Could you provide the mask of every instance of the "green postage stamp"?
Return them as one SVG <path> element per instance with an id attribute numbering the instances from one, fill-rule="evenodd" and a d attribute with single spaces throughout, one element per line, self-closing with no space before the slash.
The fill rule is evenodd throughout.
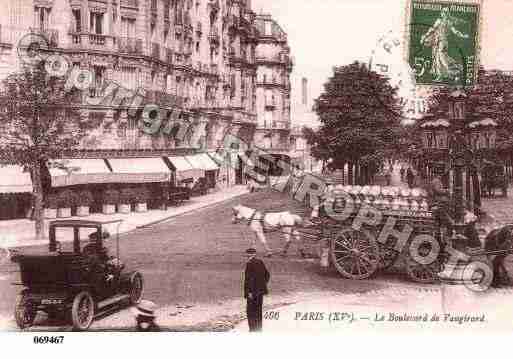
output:
<path id="1" fill-rule="evenodd" d="M 409 31 L 409 64 L 415 71 L 417 84 L 434 85 L 457 85 L 470 86 L 474 84 L 478 63 L 479 13 L 480 9 L 478 4 L 438 2 L 430 2 L 413 0 L 411 4 Z"/>

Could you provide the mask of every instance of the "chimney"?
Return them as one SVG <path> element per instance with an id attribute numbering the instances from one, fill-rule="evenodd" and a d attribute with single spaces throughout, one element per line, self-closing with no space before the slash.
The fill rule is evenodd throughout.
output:
<path id="1" fill-rule="evenodd" d="M 307 106 L 308 105 L 308 101 L 307 84 L 307 78 L 303 77 L 302 80 L 302 104 L 303 106 Z"/>

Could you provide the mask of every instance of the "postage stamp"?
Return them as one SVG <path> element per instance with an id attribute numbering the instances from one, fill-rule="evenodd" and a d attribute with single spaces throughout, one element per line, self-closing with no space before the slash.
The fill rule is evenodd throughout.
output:
<path id="1" fill-rule="evenodd" d="M 410 23 L 415 25 L 410 28 L 409 39 L 409 62 L 411 67 L 415 69 L 416 79 L 419 84 L 436 85 L 444 84 L 449 85 L 471 86 L 475 83 L 479 48 L 478 42 L 480 27 L 480 4 L 423 1 L 419 0 L 411 3 Z"/>
<path id="2" fill-rule="evenodd" d="M 480 339 L 490 333 L 513 334 L 513 123 L 513 51 L 508 48 L 512 31 L 513 0 L 452 0 L 193 0 L 3 0 L 0 16 L 0 339 L 5 358 L 35 347 L 38 358 L 44 349 L 62 348 L 66 358 L 78 353 L 93 357 L 92 348 L 101 348 L 103 356 L 146 358 L 154 352 L 183 357 L 258 357 L 375 356 L 367 350 L 388 348 L 396 355 L 418 356 L 442 339 L 440 333 L 457 334 L 457 342 L 480 345 L 482 341 L 459 339 L 462 331 Z M 410 349 L 405 335 L 427 332 L 435 336 Z M 386 335 L 399 338 L 399 345 L 391 345 Z"/>

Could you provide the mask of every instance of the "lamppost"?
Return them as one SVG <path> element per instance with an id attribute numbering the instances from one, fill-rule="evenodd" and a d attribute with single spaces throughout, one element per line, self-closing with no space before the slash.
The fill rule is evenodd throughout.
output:
<path id="1" fill-rule="evenodd" d="M 466 108 L 465 104 L 467 97 L 465 93 L 461 90 L 455 90 L 449 96 L 449 116 L 451 121 L 450 125 L 449 158 L 452 163 L 454 171 L 453 193 L 452 197 L 454 204 L 454 209 L 455 233 L 451 239 L 454 240 L 459 235 L 463 235 L 465 225 L 464 222 L 465 213 L 463 185 L 463 176 L 464 170 L 471 158 L 469 158 L 469 151 L 466 143 L 465 128 Z M 457 243 L 452 243 L 454 247 Z"/>

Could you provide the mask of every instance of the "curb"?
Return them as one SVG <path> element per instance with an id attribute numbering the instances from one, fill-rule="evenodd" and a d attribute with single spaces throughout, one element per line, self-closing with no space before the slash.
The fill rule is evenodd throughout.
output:
<path id="1" fill-rule="evenodd" d="M 201 209 L 218 205 L 223 202 L 229 200 L 236 198 L 249 193 L 247 190 L 242 193 L 234 195 L 212 203 L 208 203 L 186 211 L 168 216 L 148 223 L 123 230 L 119 231 L 118 235 L 126 235 L 131 233 L 139 229 L 147 228 L 152 226 L 169 220 L 175 218 L 182 216 Z M 12 249 L 28 247 L 47 245 L 48 238 L 45 237 L 41 242 L 35 243 L 23 243 L 10 246 L 5 248 L 14 248 Z M 35 239 L 31 239 L 30 241 L 35 241 Z M 0 260 L 1 263 L 1 257 Z"/>
<path id="2" fill-rule="evenodd" d="M 221 201 L 216 202 L 203 205 L 196 208 L 190 209 L 180 213 L 168 216 L 164 218 L 157 220 L 151 222 L 143 225 L 137 226 L 136 225 L 135 229 L 143 229 L 169 220 L 175 218 L 185 215 L 200 209 L 204 209 L 210 207 L 215 206 L 225 201 L 233 199 L 249 193 L 249 191 L 248 191 L 232 196 Z"/>

